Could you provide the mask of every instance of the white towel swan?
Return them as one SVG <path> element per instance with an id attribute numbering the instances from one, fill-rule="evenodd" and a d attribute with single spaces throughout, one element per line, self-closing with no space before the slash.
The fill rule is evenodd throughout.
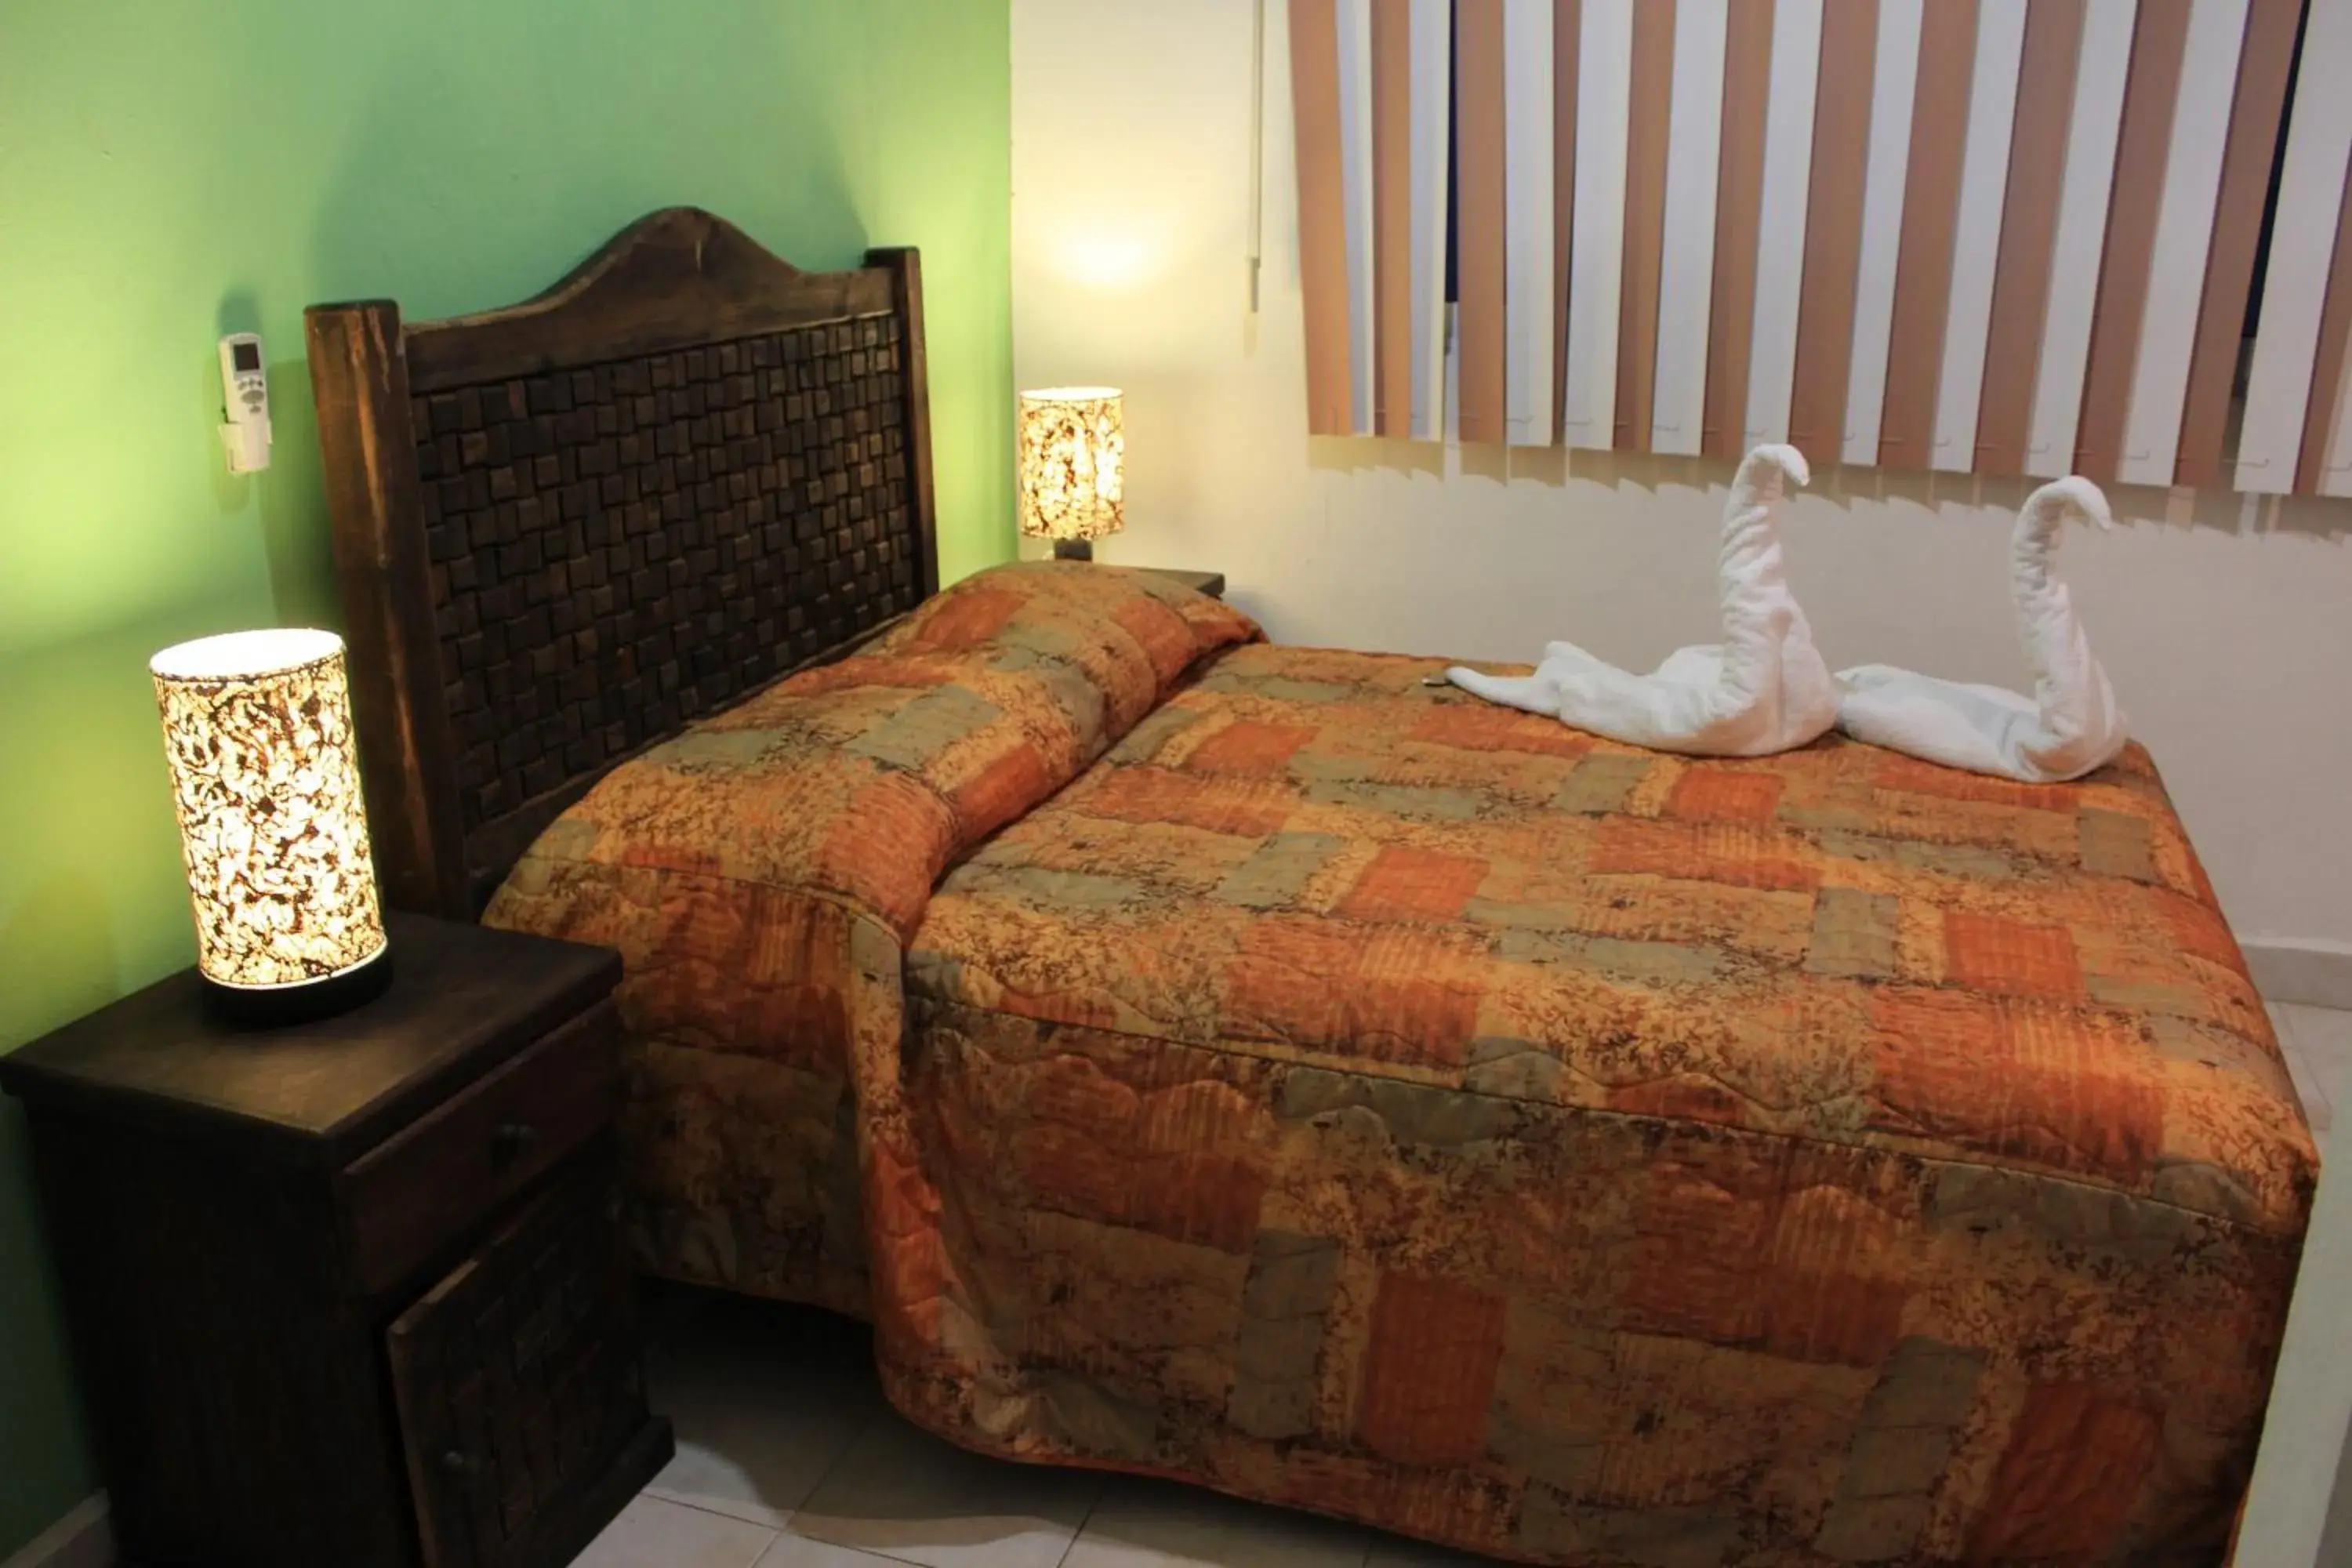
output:
<path id="1" fill-rule="evenodd" d="M 2092 654 L 2065 585 L 2054 574 L 2058 530 L 2070 513 L 2109 528 L 2113 521 L 2104 494 L 2086 479 L 2072 477 L 2042 486 L 2029 497 L 2011 534 L 2011 584 L 2020 636 L 2034 687 L 2032 698 L 1995 687 L 1948 681 L 1883 665 L 1868 665 L 1840 672 L 1840 728 L 1858 739 L 1953 767 L 2037 783 L 2074 780 L 2113 760 L 2127 741 L 2126 723 L 2105 671 Z"/>
<path id="2" fill-rule="evenodd" d="M 1665 751 L 1703 755 L 1760 756 L 1804 745 L 1832 728 L 1838 712 L 1837 690 L 1787 581 L 1775 513 L 1787 487 L 1809 482 L 1809 466 L 1794 447 L 1767 444 L 1748 453 L 1735 476 L 1727 503 L 1718 564 L 1722 643 L 1680 648 L 1646 677 L 1612 667 L 1570 643 L 1551 642 L 1533 676 L 1498 678 L 1455 666 L 1445 672 L 1450 682 L 1489 700 L 1547 715 L 1612 739 Z"/>

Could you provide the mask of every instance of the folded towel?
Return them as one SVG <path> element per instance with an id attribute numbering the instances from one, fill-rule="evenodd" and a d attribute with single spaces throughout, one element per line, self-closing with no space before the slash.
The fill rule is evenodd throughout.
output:
<path id="1" fill-rule="evenodd" d="M 2058 530 L 2070 513 L 2111 528 L 2113 521 L 2104 495 L 2092 481 L 2074 476 L 2042 486 L 2030 496 L 2012 533 L 2011 586 L 2021 640 L 2035 689 L 2032 699 L 2004 689 L 1945 680 L 1883 665 L 1867 665 L 1840 672 L 1839 727 L 1855 738 L 1953 767 L 2037 783 L 2074 780 L 2112 760 L 2127 742 L 2126 726 L 2107 675 L 2090 650 L 2066 586 L 2053 573 Z"/>
<path id="2" fill-rule="evenodd" d="M 1802 487 L 1810 479 L 1806 461 L 1793 447 L 1769 444 L 1753 449 L 1740 464 L 1727 499 L 1718 564 L 1722 643 L 1678 648 L 1648 676 L 1627 673 L 1564 641 L 1547 644 L 1544 660 L 1529 677 L 1494 677 L 1456 666 L 1445 672 L 1450 682 L 1491 701 L 1558 717 L 1572 726 L 1620 741 L 1692 755 L 1761 756 L 1806 744 L 1832 727 L 1839 711 L 1835 685 L 1813 643 L 1808 621 L 1787 584 L 1775 513 L 1788 484 Z"/>

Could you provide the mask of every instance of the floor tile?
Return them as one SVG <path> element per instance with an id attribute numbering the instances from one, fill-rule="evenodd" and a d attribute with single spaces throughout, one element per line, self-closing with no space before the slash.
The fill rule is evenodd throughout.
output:
<path id="1" fill-rule="evenodd" d="M 1362 1568 L 1371 1534 L 1363 1527 L 1232 1499 L 1198 1488 L 1129 1478 L 1110 1479 L 1063 1563 L 1063 1568 Z"/>
<path id="2" fill-rule="evenodd" d="M 2281 1053 L 2296 1093 L 2308 1113 L 2316 1114 L 2326 1108 L 2320 1095 L 2316 1079 L 2302 1054 L 2288 1037 L 2281 1037 Z"/>
<path id="3" fill-rule="evenodd" d="M 2352 1012 L 2294 1005 L 2279 1005 L 2273 1012 L 2285 1017 L 2292 1030 L 2295 1047 L 2315 1078 L 2320 1093 L 2333 1107 L 2347 1078 L 2347 1068 L 2352 1068 Z"/>
<path id="4" fill-rule="evenodd" d="M 2293 1020 L 2284 1012 L 2281 1004 L 2265 1004 L 2265 1009 L 2271 1018 L 2283 1058 L 2297 1096 L 2304 1108 L 2307 1121 L 2315 1131 L 2324 1131 L 2330 1123 L 2332 1106 L 2321 1090 L 2318 1079 L 2296 1040 Z"/>
<path id="5" fill-rule="evenodd" d="M 675 1300 L 660 1302 L 648 1311 L 648 1377 L 650 1404 L 675 1423 L 678 1452 L 646 1489 L 654 1496 L 780 1528 L 886 1405 L 874 1373 L 869 1332 L 864 1326 L 818 1310 L 695 1292 L 682 1310 Z"/>
<path id="6" fill-rule="evenodd" d="M 802 1537 L 786 1534 L 779 1537 L 757 1563 L 754 1568 L 906 1568 L 895 1560 Z"/>
<path id="7" fill-rule="evenodd" d="M 1023 1465 L 984 1458 L 932 1436 L 893 1414 L 873 1423 L 789 1521 L 792 1534 L 876 1552 L 928 1568 L 1056 1568 L 1103 1485 L 1100 1474 L 1052 1467 Z"/>
<path id="8" fill-rule="evenodd" d="M 573 1563 L 571 1568 L 752 1568 L 777 1536 L 774 1530 L 642 1495 L 632 1500 Z"/>

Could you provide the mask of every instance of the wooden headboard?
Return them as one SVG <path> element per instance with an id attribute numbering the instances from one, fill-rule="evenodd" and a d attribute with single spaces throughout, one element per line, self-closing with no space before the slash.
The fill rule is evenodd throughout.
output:
<path id="1" fill-rule="evenodd" d="M 549 291 L 516 307 L 406 325 L 389 300 L 315 306 L 307 312 L 309 354 L 329 492 L 372 834 L 385 897 L 393 907 L 469 919 L 539 832 L 615 763 L 783 674 L 843 654 L 936 591 L 938 575 L 919 263 L 914 249 L 875 249 L 855 271 L 805 274 L 708 212 L 673 207 L 640 219 Z"/>

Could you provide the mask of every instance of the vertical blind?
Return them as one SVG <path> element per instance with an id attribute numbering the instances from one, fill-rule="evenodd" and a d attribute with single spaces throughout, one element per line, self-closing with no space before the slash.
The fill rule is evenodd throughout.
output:
<path id="1" fill-rule="evenodd" d="M 1310 430 L 1735 457 L 1759 440 L 1790 440 L 1818 458 L 1905 468 L 2352 495 L 2352 0 L 1288 0 Z M 2250 301 L 2262 300 L 2250 364 L 2240 363 Z M 1454 306 L 1453 408 L 1446 407 L 1448 305 Z"/>

